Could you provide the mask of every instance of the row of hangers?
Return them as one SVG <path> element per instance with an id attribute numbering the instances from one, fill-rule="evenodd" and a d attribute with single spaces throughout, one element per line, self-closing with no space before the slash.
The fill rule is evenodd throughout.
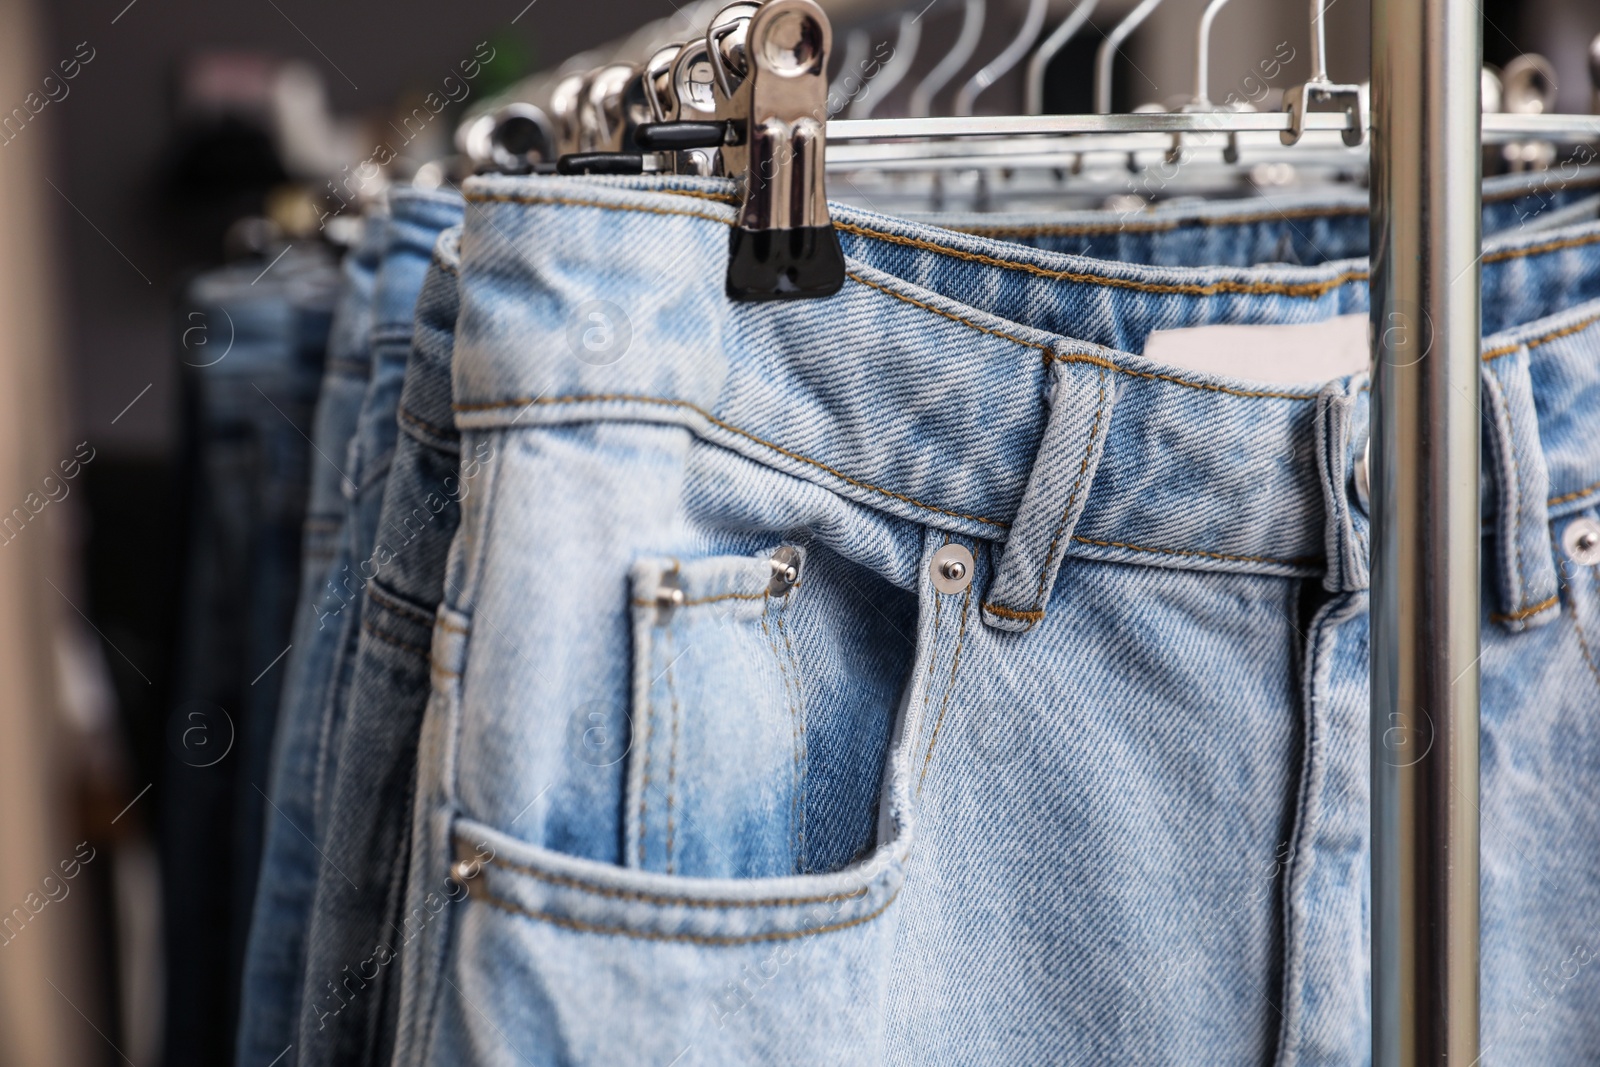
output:
<path id="1" fill-rule="evenodd" d="M 1100 0 L 1084 0 L 1042 40 L 1049 0 L 1028 0 L 1017 34 L 955 91 L 951 116 L 932 116 L 932 103 L 972 60 L 985 24 L 987 0 L 965 0 L 956 41 L 912 84 L 900 118 L 874 118 L 875 109 L 912 75 L 921 50 L 922 12 L 891 15 L 893 45 L 873 47 L 884 20 L 861 24 L 846 33 L 843 59 L 828 79 L 834 37 L 828 16 L 814 0 L 699 0 L 673 19 L 647 25 L 612 49 L 582 55 L 516 88 L 514 100 L 469 116 L 458 132 L 456 145 L 475 169 L 515 173 L 619 174 L 666 173 L 730 177 L 738 184 L 740 207 L 730 246 L 728 296 L 745 300 L 831 296 L 844 282 L 844 262 L 827 213 L 827 175 L 859 194 L 863 182 L 879 193 L 943 209 L 950 185 L 976 186 L 975 207 L 990 206 L 994 182 L 1006 182 L 1011 202 L 1042 191 L 1059 204 L 1066 188 L 1102 202 L 1120 186 L 1141 203 L 1178 194 L 1235 195 L 1286 167 L 1302 182 L 1360 182 L 1366 177 L 1366 88 L 1329 80 L 1324 29 L 1325 0 L 1310 0 L 1310 77 L 1284 92 L 1282 111 L 1257 111 L 1249 100 L 1210 98 L 1209 59 L 1212 24 L 1228 0 L 1210 0 L 1196 29 L 1196 90 L 1170 111 L 1154 105 L 1121 115 L 1110 112 L 1114 60 L 1125 41 L 1163 2 L 1142 0 L 1103 38 L 1096 51 L 1093 114 L 1043 115 L 1045 70 L 1062 48 L 1087 26 Z M 1517 160 L 1554 160 L 1554 145 L 1600 141 L 1600 116 L 1551 114 L 1553 73 L 1531 60 L 1485 76 L 1483 138 Z M 980 96 L 1024 61 L 1025 115 L 975 116 Z"/>

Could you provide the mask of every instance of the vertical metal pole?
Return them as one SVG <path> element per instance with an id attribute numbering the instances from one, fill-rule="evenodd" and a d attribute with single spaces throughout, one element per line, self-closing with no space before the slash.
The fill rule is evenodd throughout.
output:
<path id="1" fill-rule="evenodd" d="M 1370 481 L 1374 525 L 1371 594 L 1372 986 L 1374 1067 L 1469 1067 L 1478 1060 L 1479 924 L 1479 387 L 1480 109 L 1481 25 L 1475 0 L 1372 0 L 1372 312 L 1374 371 Z"/>

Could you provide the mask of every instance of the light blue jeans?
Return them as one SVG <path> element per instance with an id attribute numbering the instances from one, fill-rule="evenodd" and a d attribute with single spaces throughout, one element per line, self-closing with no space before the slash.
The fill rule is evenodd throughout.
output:
<path id="1" fill-rule="evenodd" d="M 307 714 L 310 693 L 319 691 L 331 657 L 334 633 L 322 619 L 337 616 L 338 601 L 326 588 L 329 570 L 338 556 L 344 528 L 344 452 L 351 438 L 370 371 L 373 283 L 387 238 L 387 213 L 373 211 L 365 216 L 361 241 L 345 258 L 313 422 L 299 587 L 273 743 L 269 781 L 257 783 L 273 803 L 264 806 L 260 868 L 243 968 L 236 1046 L 238 1064 L 269 1063 L 291 1043 L 305 950 L 305 914 L 321 860 L 301 832 L 311 828 L 311 752 L 318 736 L 316 716 Z"/>
<path id="2" fill-rule="evenodd" d="M 1366 437 L 1365 377 L 1275 387 L 1187 372 L 1137 356 L 1152 329 L 1219 323 L 1301 323 L 1366 311 L 1366 263 L 1189 269 L 1096 261 L 837 207 L 851 281 L 829 301 L 732 305 L 721 292 L 732 211 L 715 188 L 654 193 L 638 182 L 481 178 L 468 183 L 453 377 L 460 448 L 485 457 L 481 488 L 464 499 L 432 645 L 432 692 L 421 735 L 397 1064 L 1054 1063 L 1362 1064 L 1367 1060 L 1367 521 L 1352 483 Z M 1600 499 L 1600 225 L 1497 238 L 1484 255 L 1486 500 L 1484 685 L 1485 1063 L 1580 1064 L 1600 1056 L 1589 965 L 1600 907 L 1600 808 L 1583 787 L 1600 747 L 1590 721 L 1600 688 L 1588 634 L 1600 634 L 1600 590 L 1563 541 Z M 953 549 L 971 553 L 963 574 L 937 566 Z"/>

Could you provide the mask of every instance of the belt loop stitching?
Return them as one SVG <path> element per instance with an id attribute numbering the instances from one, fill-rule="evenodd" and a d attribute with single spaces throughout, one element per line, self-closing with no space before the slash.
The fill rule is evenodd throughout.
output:
<path id="1" fill-rule="evenodd" d="M 1038 578 L 1038 585 L 1031 611 L 1040 611 L 1045 595 L 1045 585 L 1061 541 L 1061 537 L 1078 498 L 1094 447 L 1100 435 L 1106 396 L 1106 370 L 1101 366 L 1098 370 L 1099 398 L 1094 424 L 1081 461 L 1079 470 L 1058 524 Z"/>

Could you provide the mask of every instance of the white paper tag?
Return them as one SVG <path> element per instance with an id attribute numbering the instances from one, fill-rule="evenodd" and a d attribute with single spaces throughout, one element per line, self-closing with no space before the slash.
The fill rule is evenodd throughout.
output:
<path id="1" fill-rule="evenodd" d="M 1285 325 L 1218 325 L 1154 331 L 1148 337 L 1143 354 L 1148 358 L 1182 369 L 1264 383 L 1297 384 L 1327 381 L 1367 370 L 1370 358 L 1367 314 L 1342 316 L 1316 323 Z"/>

